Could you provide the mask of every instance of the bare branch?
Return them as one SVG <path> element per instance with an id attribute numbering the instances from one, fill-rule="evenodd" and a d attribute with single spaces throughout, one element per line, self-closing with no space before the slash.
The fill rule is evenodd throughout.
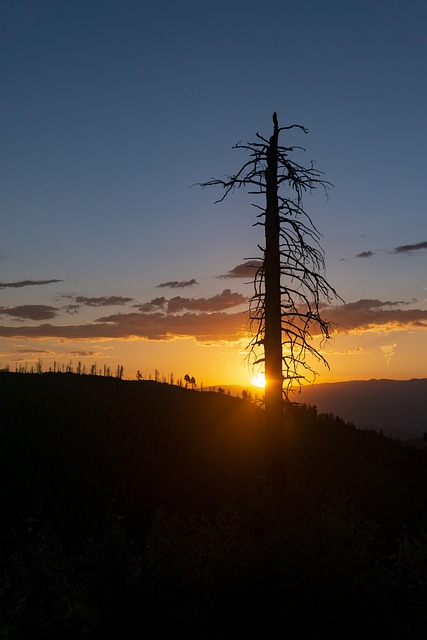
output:
<path id="1" fill-rule="evenodd" d="M 287 401 L 293 385 L 318 376 L 312 364 L 313 360 L 327 366 L 328 362 L 312 342 L 313 336 L 319 336 L 324 340 L 329 340 L 332 326 L 321 317 L 322 303 L 339 297 L 324 275 L 325 267 L 324 253 L 320 245 L 321 236 L 303 205 L 303 195 L 319 188 L 328 196 L 328 190 L 333 186 L 312 163 L 305 167 L 289 157 L 296 151 L 306 151 L 303 147 L 295 145 L 287 147 L 279 144 L 279 133 L 296 129 L 306 134 L 308 130 L 298 123 L 279 128 L 276 112 L 273 117 L 273 134 L 269 139 L 256 132 L 256 142 L 238 143 L 233 147 L 249 153 L 250 158 L 236 174 L 222 179 L 211 179 L 200 186 L 221 186 L 226 192 L 217 202 L 221 202 L 235 188 L 248 188 L 248 193 L 266 198 L 263 206 L 252 203 L 260 212 L 254 225 L 265 227 L 266 247 L 258 246 L 262 254 L 262 264 L 257 270 L 253 279 L 253 295 L 250 301 L 249 314 L 252 337 L 248 345 L 248 353 L 254 364 L 264 363 L 272 371 L 271 359 L 277 358 L 272 356 L 271 325 L 279 319 L 279 341 L 275 343 L 281 354 L 282 372 L 276 369 L 275 380 L 279 381 L 278 394 L 283 392 Z M 278 304 L 271 301 L 277 299 Z"/>

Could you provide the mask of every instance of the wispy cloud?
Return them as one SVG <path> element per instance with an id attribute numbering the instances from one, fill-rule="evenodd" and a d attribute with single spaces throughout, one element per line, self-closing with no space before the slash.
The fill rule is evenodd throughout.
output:
<path id="1" fill-rule="evenodd" d="M 374 255 L 375 252 L 374 252 L 370 250 L 366 250 L 368 251 L 364 251 L 356 255 L 355 257 L 360 258 L 368 258 Z"/>
<path id="2" fill-rule="evenodd" d="M 92 297 L 76 296 L 74 299 L 77 304 L 81 305 L 94 307 L 115 306 L 125 305 L 130 302 L 133 302 L 134 299 L 129 297 L 125 297 L 114 295 L 109 296 L 97 297 Z"/>
<path id="3" fill-rule="evenodd" d="M 96 297 L 89 297 L 64 294 L 56 298 L 56 300 L 66 299 L 68 300 L 72 300 L 73 302 L 62 307 L 65 312 L 72 315 L 79 313 L 79 312 L 82 307 L 98 307 L 119 306 L 123 306 L 134 301 L 134 298 L 115 295 Z"/>
<path id="4" fill-rule="evenodd" d="M 419 243 L 413 244 L 402 245 L 398 246 L 393 249 L 388 251 L 388 253 L 396 254 L 400 254 L 411 253 L 421 251 L 427 249 L 427 240 Z M 356 258 L 369 258 L 376 254 L 379 251 L 383 251 L 382 249 L 377 251 L 367 250 L 361 252 L 355 255 Z"/>
<path id="5" fill-rule="evenodd" d="M 20 348 L 15 348 L 6 353 L 0 353 L 1 357 L 9 356 L 12 354 L 21 355 L 19 356 L 25 355 L 29 355 L 31 356 L 36 355 L 41 356 L 45 355 L 46 356 L 50 356 L 54 354 L 54 352 L 48 349 L 42 349 Z"/>
<path id="6" fill-rule="evenodd" d="M 170 281 L 162 283 L 156 286 L 159 288 L 175 288 L 173 289 L 179 288 L 183 288 L 196 285 L 199 284 L 194 278 L 193 279 L 185 281 Z"/>
<path id="7" fill-rule="evenodd" d="M 0 283 L 0 289 L 11 288 L 19 288 L 29 286 L 34 286 L 45 285 L 53 283 L 63 282 L 63 280 L 55 279 L 51 279 L 49 280 L 26 280 L 15 282 L 4 283 Z"/>
<path id="8" fill-rule="evenodd" d="M 0 307 L 0 315 L 6 316 L 10 316 L 22 319 L 36 320 L 36 321 L 52 319 L 56 317 L 57 313 L 57 309 L 53 307 L 45 305 L 19 305 L 21 306 L 9 307 Z"/>
<path id="9" fill-rule="evenodd" d="M 421 250 L 427 249 L 427 241 L 424 241 L 416 244 L 402 245 L 394 248 L 394 253 L 408 253 Z"/>
<path id="10" fill-rule="evenodd" d="M 325 352 L 329 358 L 330 355 L 339 356 L 344 355 L 342 356 L 355 355 L 364 355 L 369 352 L 364 349 L 365 348 L 360 347 L 356 347 L 352 349 L 334 350 L 329 349 L 325 350 Z"/>
<path id="11" fill-rule="evenodd" d="M 238 265 L 229 271 L 224 274 L 217 276 L 217 278 L 224 279 L 241 278 L 252 278 L 256 272 L 262 265 L 262 260 L 250 260 Z"/>
<path id="12" fill-rule="evenodd" d="M 398 344 L 394 343 L 390 343 L 392 344 L 380 345 L 379 347 L 383 354 L 387 365 L 389 368 L 391 360 L 395 354 L 396 349 Z"/>
<path id="13" fill-rule="evenodd" d="M 99 352 L 93 351 L 77 350 L 79 351 L 70 351 L 69 354 L 70 357 L 83 357 L 81 358 L 88 357 L 99 357 L 101 354 Z"/>
<path id="14" fill-rule="evenodd" d="M 73 312 L 81 306 L 97 307 L 114 306 L 119 306 L 127 304 L 134 301 L 133 298 L 114 295 L 98 297 L 91 297 L 79 296 L 67 294 L 64 294 L 55 299 L 65 299 L 72 300 L 74 304 L 67 305 L 66 310 L 69 312 Z"/>
<path id="15" fill-rule="evenodd" d="M 66 313 L 71 314 L 76 314 L 78 313 L 80 309 L 80 305 L 76 304 L 70 304 L 63 307 Z"/>

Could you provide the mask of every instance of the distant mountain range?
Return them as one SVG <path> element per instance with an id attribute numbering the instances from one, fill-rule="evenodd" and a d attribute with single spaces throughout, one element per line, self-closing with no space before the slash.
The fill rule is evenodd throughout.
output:
<path id="1" fill-rule="evenodd" d="M 395 380 L 382 379 L 378 380 L 373 380 L 332 383 L 324 383 L 303 387 L 300 393 L 296 393 L 292 398 L 296 401 L 317 406 L 319 413 L 332 413 L 361 428 L 368 428 L 383 432 L 387 435 L 404 440 L 423 437 L 423 433 L 427 431 L 427 379 Z"/>
<path id="2" fill-rule="evenodd" d="M 359 380 L 335 383 L 321 383 L 303 387 L 300 393 L 296 392 L 291 396 L 293 401 L 316 406 L 320 413 L 332 413 L 359 428 L 373 429 L 386 435 L 404 440 L 420 439 L 427 430 L 427 379 L 395 380 L 383 379 L 379 380 Z M 241 396 L 243 387 L 236 386 L 224 386 L 233 395 Z M 255 387 L 250 388 L 252 396 L 263 397 L 263 390 Z"/>

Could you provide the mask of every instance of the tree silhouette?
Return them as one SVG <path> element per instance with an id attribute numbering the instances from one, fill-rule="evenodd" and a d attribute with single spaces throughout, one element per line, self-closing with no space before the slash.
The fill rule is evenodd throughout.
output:
<path id="1" fill-rule="evenodd" d="M 248 152 L 251 158 L 235 174 L 201 183 L 201 187 L 220 186 L 226 191 L 217 202 L 221 202 L 234 188 L 249 187 L 249 193 L 263 198 L 262 205 L 252 204 L 260 211 L 256 225 L 264 226 L 265 246 L 257 245 L 264 256 L 254 278 L 254 293 L 250 305 L 250 318 L 252 334 L 249 350 L 254 364 L 264 363 L 266 383 L 265 394 L 266 419 L 270 426 L 282 430 L 284 401 L 289 402 L 289 393 L 295 384 L 300 385 L 302 381 L 315 378 L 317 374 L 312 365 L 313 359 L 329 366 L 325 358 L 312 342 L 312 338 L 319 335 L 324 339 L 330 338 L 330 325 L 320 314 L 322 300 L 329 301 L 338 296 L 324 276 L 324 254 L 319 242 L 320 235 L 303 206 L 303 194 L 320 187 L 327 193 L 330 183 L 322 179 L 323 174 L 311 164 L 307 169 L 290 158 L 294 151 L 303 149 L 298 146 L 283 146 L 279 144 L 279 133 L 295 129 L 308 133 L 303 126 L 295 124 L 279 128 L 277 113 L 273 113 L 273 135 L 268 139 L 256 133 L 257 142 L 238 143 L 233 147 Z"/>
<path id="2" fill-rule="evenodd" d="M 184 377 L 185 384 L 185 388 L 187 388 L 189 384 L 194 389 L 196 385 L 196 381 L 194 376 L 191 376 L 191 378 L 187 372 Z"/>

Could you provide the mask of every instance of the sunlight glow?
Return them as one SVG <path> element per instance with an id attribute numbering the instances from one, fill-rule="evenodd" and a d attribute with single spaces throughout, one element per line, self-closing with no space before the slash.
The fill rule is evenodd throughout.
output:
<path id="1" fill-rule="evenodd" d="M 252 379 L 252 384 L 257 387 L 261 388 L 265 388 L 265 374 L 260 372 L 255 375 Z"/>

